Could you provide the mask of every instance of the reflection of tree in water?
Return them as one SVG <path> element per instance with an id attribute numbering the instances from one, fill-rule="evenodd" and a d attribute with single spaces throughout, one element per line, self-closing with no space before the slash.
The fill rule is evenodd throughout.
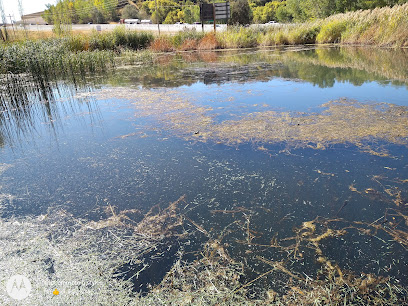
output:
<path id="1" fill-rule="evenodd" d="M 227 82 L 235 82 L 268 81 L 276 77 L 302 80 L 323 87 L 331 87 L 337 82 L 349 82 L 357 86 L 367 82 L 375 81 L 384 84 L 405 85 L 407 78 L 407 50 L 375 50 L 364 48 L 342 47 L 344 48 L 315 48 L 283 51 L 279 49 L 243 53 L 242 51 L 200 52 L 160 55 L 155 58 L 155 64 L 117 70 L 108 82 L 115 86 L 120 85 L 141 85 L 147 88 L 164 87 L 173 88 L 201 82 L 205 84 L 221 84 Z M 54 101 L 62 96 L 71 97 L 70 107 L 72 110 L 72 97 L 78 88 L 86 86 L 88 81 L 85 77 L 90 72 L 104 71 L 104 64 L 89 64 L 86 57 L 82 66 L 76 68 L 68 62 L 65 66 L 68 70 L 59 73 L 57 68 L 50 75 L 48 68 L 34 61 L 30 61 L 30 74 L 2 74 L 0 81 L 1 90 L 0 97 L 1 110 L 0 123 L 0 144 L 11 142 L 32 131 L 36 120 L 46 121 L 52 130 L 62 113 L 67 111 L 66 104 L 58 104 Z M 58 80 L 70 80 L 67 82 L 54 82 Z"/>
<path id="2" fill-rule="evenodd" d="M 321 48 L 300 52 L 288 52 L 283 55 L 285 63 L 296 63 L 301 68 L 292 68 L 299 71 L 299 78 L 309 81 L 321 87 L 332 87 L 325 84 L 334 84 L 334 81 L 341 82 L 349 82 L 354 85 L 359 86 L 366 82 L 370 82 L 375 81 L 381 84 L 391 84 L 399 86 L 406 85 L 408 78 L 408 68 L 407 64 L 408 54 L 407 50 L 401 49 L 396 50 L 364 48 L 360 47 L 343 47 L 341 48 Z"/>
<path id="3" fill-rule="evenodd" d="M 121 70 L 109 81 L 113 84 L 134 84 L 141 85 L 147 88 L 164 87 L 176 87 L 190 85 L 199 82 L 206 84 L 221 84 L 227 82 L 269 81 L 275 77 L 297 79 L 309 82 L 322 88 L 333 87 L 336 82 L 348 82 L 356 86 L 369 82 L 375 81 L 381 84 L 405 85 L 408 78 L 406 65 L 408 52 L 399 50 L 375 50 L 364 48 L 341 47 L 343 48 L 316 48 L 297 51 L 289 50 L 281 53 L 281 50 L 263 51 L 244 53 L 237 51 L 207 52 L 200 52 L 176 54 L 161 56 L 156 60 L 156 64 L 149 67 L 143 66 L 133 69 Z"/>
<path id="4" fill-rule="evenodd" d="M 37 131 L 38 124 L 45 124 L 55 135 L 57 127 L 60 127 L 60 120 L 63 116 L 80 110 L 80 105 L 74 97 L 80 85 L 75 82 L 64 82 L 60 81 L 52 82 L 41 77 L 35 78 L 25 74 L 15 74 L 9 73 L 2 76 L 0 83 L 0 146 L 7 144 L 11 145 L 19 143 L 22 138 L 32 135 Z M 86 102 L 90 114 L 94 112 L 92 103 Z M 58 103 L 60 99 L 68 100 L 63 103 Z"/>

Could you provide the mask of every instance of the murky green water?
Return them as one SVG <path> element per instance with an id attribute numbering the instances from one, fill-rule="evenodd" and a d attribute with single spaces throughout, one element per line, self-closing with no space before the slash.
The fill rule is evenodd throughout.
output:
<path id="1" fill-rule="evenodd" d="M 118 67 L 113 73 L 79 84 L 64 80 L 55 81 L 45 93 L 37 93 L 35 84 L 24 83 L 20 106 L 10 106 L 10 96 L 3 94 L 3 107 L 0 115 L 1 161 L 1 213 L 3 217 L 37 215 L 61 208 L 77 216 L 98 220 L 105 217 L 103 207 L 109 204 L 120 210 L 137 209 L 146 212 L 155 204 L 166 205 L 184 195 L 187 201 L 182 213 L 194 222 L 186 226 L 193 231 L 196 223 L 214 237 L 221 239 L 232 258 L 244 263 L 248 280 L 266 271 L 269 267 L 257 257 L 284 262 L 287 267 L 303 275 L 314 276 L 319 267 L 318 257 L 323 256 L 345 270 L 393 277 L 406 285 L 408 266 L 406 247 L 408 200 L 407 188 L 408 170 L 407 150 L 408 138 L 408 52 L 402 51 L 343 48 L 291 48 L 279 50 L 234 52 L 191 53 L 163 56 L 157 65 L 137 67 Z M 317 238 L 328 229 L 345 231 L 317 241 L 324 255 L 316 254 L 316 247 L 311 240 L 300 242 L 298 248 L 290 248 L 297 233 L 306 239 L 309 234 L 303 222 L 315 220 Z M 282 288 L 283 282 L 267 276 L 254 284 L 255 288 Z M 208 237 L 198 230 L 185 249 L 196 251 Z M 142 282 L 157 281 L 168 271 L 155 267 L 146 274 Z M 163 255 L 162 266 L 169 269 L 174 261 L 176 249 Z M 321 106 L 330 101 L 340 101 L 327 117 L 325 112 L 330 106 Z M 277 240 L 281 248 L 273 247 Z"/>

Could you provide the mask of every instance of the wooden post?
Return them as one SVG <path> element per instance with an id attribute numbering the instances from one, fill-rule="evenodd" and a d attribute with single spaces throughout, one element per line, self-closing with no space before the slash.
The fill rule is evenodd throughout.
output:
<path id="1" fill-rule="evenodd" d="M 216 31 L 216 22 L 215 7 L 213 3 L 213 20 L 214 30 L 214 34 Z"/>
<path id="2" fill-rule="evenodd" d="M 159 21 L 157 10 L 157 0 L 155 0 L 155 8 L 157 22 L 158 28 L 159 37 L 160 36 L 160 32 Z"/>
<path id="3" fill-rule="evenodd" d="M 203 11 L 203 7 L 202 3 L 203 3 L 201 0 L 200 7 L 200 16 L 202 28 L 202 32 L 204 33 L 204 25 L 203 14 L 202 9 Z"/>

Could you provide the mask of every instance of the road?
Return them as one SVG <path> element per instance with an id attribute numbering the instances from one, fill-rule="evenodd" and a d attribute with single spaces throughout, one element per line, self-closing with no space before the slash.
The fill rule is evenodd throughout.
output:
<path id="1" fill-rule="evenodd" d="M 93 29 L 103 31 L 111 31 L 120 24 L 72 24 L 72 31 L 89 31 Z M 201 24 L 197 25 L 187 24 L 182 24 L 178 25 L 172 24 L 160 24 L 160 32 L 167 33 L 175 33 L 187 29 L 194 29 L 197 31 L 202 31 L 202 27 Z M 158 28 L 157 24 L 125 24 L 126 29 L 141 31 L 146 31 L 157 32 Z M 54 25 L 27 25 L 26 28 L 31 31 L 52 31 Z M 213 24 L 207 24 L 203 26 L 205 32 L 210 32 L 214 30 Z M 224 31 L 228 26 L 224 24 L 220 24 L 222 25 L 217 25 L 217 31 Z"/>
<path id="2" fill-rule="evenodd" d="M 160 24 L 160 32 L 165 33 L 176 33 L 183 30 L 188 29 L 194 29 L 197 31 L 202 31 L 202 27 L 201 24 L 197 25 L 189 24 Z M 72 24 L 72 30 L 77 31 L 91 31 L 92 29 L 102 31 L 111 31 L 120 24 Z M 126 29 L 142 31 L 158 32 L 158 28 L 157 24 L 125 24 Z M 52 31 L 54 25 L 26 25 L 26 28 L 31 31 Z M 287 24 L 281 24 L 277 23 L 275 24 L 251 24 L 250 26 L 251 28 L 264 27 L 278 27 L 287 26 Z M 211 32 L 215 29 L 212 24 L 204 24 L 204 32 Z M 216 26 L 217 31 L 221 32 L 227 29 L 227 24 L 217 24 Z"/>

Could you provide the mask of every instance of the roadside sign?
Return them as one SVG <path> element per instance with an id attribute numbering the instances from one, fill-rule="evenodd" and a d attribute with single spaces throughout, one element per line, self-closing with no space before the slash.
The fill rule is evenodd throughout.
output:
<path id="1" fill-rule="evenodd" d="M 230 6 L 229 2 L 223 2 L 221 3 L 216 3 L 212 4 L 206 3 L 201 3 L 200 6 L 200 14 L 203 32 L 204 32 L 204 22 L 207 21 L 213 21 L 214 27 L 214 32 L 216 32 L 216 20 L 222 19 L 226 19 L 230 18 Z"/>
<path id="2" fill-rule="evenodd" d="M 206 3 L 202 3 L 200 6 L 200 12 L 201 20 L 204 21 L 211 21 L 221 19 L 226 19 L 230 18 L 230 3 L 228 2 L 223 2 L 221 3 L 216 3 L 212 4 Z"/>
<path id="3" fill-rule="evenodd" d="M 214 3 L 215 15 L 215 19 L 226 19 L 230 18 L 230 3 L 228 2 L 225 2 L 221 3 Z"/>
<path id="4" fill-rule="evenodd" d="M 213 4 L 203 3 L 201 3 L 200 8 L 200 12 L 201 20 L 204 21 L 212 21 L 213 19 L 214 13 Z"/>

